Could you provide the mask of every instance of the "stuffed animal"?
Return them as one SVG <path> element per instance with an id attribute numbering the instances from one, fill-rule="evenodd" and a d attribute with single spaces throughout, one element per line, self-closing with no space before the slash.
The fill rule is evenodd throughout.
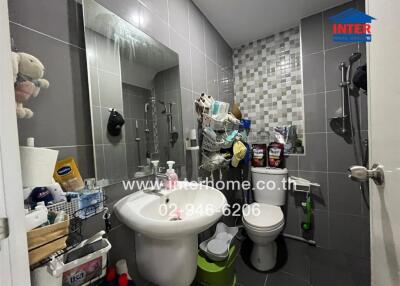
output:
<path id="1" fill-rule="evenodd" d="M 45 79 L 41 78 L 43 77 L 45 68 L 38 58 L 26 53 L 12 52 L 12 61 L 15 91 L 16 111 L 18 118 L 31 118 L 33 115 L 32 109 L 24 108 L 23 103 L 27 101 L 30 97 L 37 97 L 41 88 L 49 88 L 49 82 Z"/>

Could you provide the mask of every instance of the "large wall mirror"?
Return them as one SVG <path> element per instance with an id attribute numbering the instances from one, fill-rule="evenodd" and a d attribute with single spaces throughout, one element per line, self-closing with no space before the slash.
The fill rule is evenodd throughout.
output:
<path id="1" fill-rule="evenodd" d="M 184 144 L 181 117 L 181 95 L 179 73 L 179 62 L 177 54 L 93 0 L 83 0 L 85 33 L 89 81 L 96 178 L 107 183 L 114 183 L 129 179 L 140 178 L 151 173 L 150 160 L 160 160 L 160 165 L 165 165 L 166 160 L 172 160 L 176 162 L 176 170 L 183 166 L 184 158 Z M 125 122 L 119 132 L 121 116 Z"/>

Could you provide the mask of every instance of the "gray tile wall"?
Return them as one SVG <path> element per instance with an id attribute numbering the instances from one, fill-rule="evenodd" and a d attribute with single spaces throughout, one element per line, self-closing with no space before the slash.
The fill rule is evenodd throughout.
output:
<path id="1" fill-rule="evenodd" d="M 305 118 L 305 132 L 307 147 L 305 156 L 290 158 L 290 173 L 319 183 L 322 187 L 313 189 L 314 213 L 314 230 L 310 233 L 304 233 L 299 226 L 304 218 L 304 213 L 299 204 L 305 197 L 290 194 L 288 199 L 286 233 L 312 238 L 316 241 L 318 246 L 325 248 L 332 249 L 355 256 L 369 258 L 369 210 L 364 200 L 358 184 L 349 180 L 346 174 L 348 167 L 356 163 L 353 152 L 353 147 L 342 138 L 334 133 L 329 124 L 329 118 L 335 116 L 335 112 L 340 106 L 339 71 L 338 66 L 341 61 L 348 61 L 348 57 L 354 52 L 359 51 L 363 54 L 362 62 L 365 62 L 365 44 L 339 44 L 331 41 L 331 24 L 326 18 L 352 6 L 364 11 L 363 1 L 353 1 L 338 7 L 307 17 L 301 21 Z M 367 121 L 366 96 L 362 94 L 359 98 L 362 100 L 361 117 L 362 122 L 363 136 L 367 137 Z"/>
<path id="2" fill-rule="evenodd" d="M 157 136 L 154 131 L 153 128 L 154 121 L 152 116 L 153 108 L 151 93 L 151 91 L 147 89 L 125 83 L 123 83 L 123 94 L 125 126 L 125 135 L 127 155 L 128 177 L 130 178 L 134 178 L 134 173 L 138 171 L 138 165 L 146 165 L 146 152 L 153 154 L 155 151 L 155 136 Z M 146 127 L 145 108 L 146 103 L 148 106 L 147 125 Z M 146 128 L 148 128 L 150 132 L 145 132 Z M 136 138 L 140 138 L 140 142 L 136 141 Z M 138 154 L 138 148 L 140 148 L 140 154 Z M 136 129 L 136 122 L 138 127 Z"/>
<path id="3" fill-rule="evenodd" d="M 9 2 L 9 11 L 11 35 L 14 42 L 14 47 L 20 51 L 30 53 L 38 57 L 43 63 L 46 69 L 45 76 L 50 82 L 50 88 L 41 90 L 38 97 L 30 100 L 26 105 L 36 113 L 32 119 L 18 119 L 20 144 L 26 144 L 26 137 L 35 137 L 36 146 L 54 148 L 60 150 L 59 159 L 69 156 L 75 157 L 83 177 L 94 177 L 94 172 L 91 127 L 86 60 L 82 21 L 82 6 L 74 1 L 41 1 L 18 0 Z"/>
<path id="4" fill-rule="evenodd" d="M 183 147 L 184 140 L 182 132 L 182 108 L 188 108 L 186 107 L 182 107 L 181 102 L 181 91 L 179 77 L 179 67 L 177 66 L 157 73 L 154 79 L 155 87 L 155 95 L 156 101 L 161 100 L 167 103 L 172 102 L 176 104 L 172 106 L 171 114 L 172 112 L 172 126 L 179 134 L 179 138 L 172 148 L 169 139 L 167 117 L 163 112 L 164 108 L 161 104 L 156 103 L 157 131 L 158 137 L 159 138 L 158 143 L 159 158 L 161 162 L 165 162 L 168 160 L 173 160 L 176 162 L 175 166 L 178 171 L 183 164 L 184 158 Z M 170 158 L 167 157 L 169 153 Z"/>
<path id="5" fill-rule="evenodd" d="M 115 1 L 109 0 L 99 0 L 98 2 L 128 21 L 179 54 L 180 81 L 182 93 L 182 116 L 184 135 L 191 129 L 196 127 L 196 123 L 193 105 L 194 99 L 204 92 L 224 101 L 233 103 L 233 85 L 232 50 L 229 46 L 194 4 L 189 0 L 134 0 L 130 1 L 122 0 Z"/>
<path id="6" fill-rule="evenodd" d="M 110 114 L 109 109 L 113 108 L 122 115 L 126 119 L 126 110 L 123 95 L 121 75 L 120 53 L 114 42 L 101 35 L 87 28 L 85 29 L 86 45 L 86 51 L 90 55 L 88 71 L 90 80 L 89 85 L 91 102 L 93 129 L 93 142 L 95 153 L 94 159 L 96 175 L 96 179 L 106 179 L 110 182 L 118 182 L 128 177 L 127 136 L 127 127 L 130 127 L 128 119 L 123 127 L 120 135 L 116 136 L 111 136 L 107 130 L 107 125 Z"/>
<path id="7" fill-rule="evenodd" d="M 81 4 L 74 0 L 9 0 L 11 34 L 18 49 L 35 55 L 41 59 L 47 70 L 45 77 L 50 81 L 51 87 L 42 91 L 38 98 L 29 102 L 27 106 L 36 111 L 35 118 L 19 122 L 19 131 L 21 144 L 30 136 L 36 137 L 37 146 L 56 146 L 60 151 L 60 158 L 70 155 L 75 156 L 83 177 L 91 177 L 95 176 L 93 153 L 87 73 L 82 12 Z M 232 50 L 224 40 L 190 0 L 101 0 L 100 3 L 135 25 L 179 54 L 182 97 L 182 115 L 184 132 L 194 128 L 196 123 L 192 100 L 204 91 L 221 100 L 233 102 Z M 109 236 L 113 248 L 110 261 L 114 262 L 120 258 L 128 259 L 130 273 L 140 285 L 144 285 L 136 271 L 134 256 L 133 232 L 120 224 L 113 215 L 113 229 Z M 128 194 L 119 183 L 106 188 L 110 206 L 120 198 Z M 104 227 L 101 218 L 97 216 L 84 226 L 84 230 L 87 235 L 96 232 Z M 100 152 L 98 147 L 95 152 Z"/>

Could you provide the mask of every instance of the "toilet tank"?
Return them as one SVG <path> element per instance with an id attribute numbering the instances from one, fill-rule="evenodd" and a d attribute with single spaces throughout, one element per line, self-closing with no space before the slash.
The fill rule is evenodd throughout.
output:
<path id="1" fill-rule="evenodd" d="M 287 169 L 268 168 L 262 167 L 255 167 L 251 168 L 254 199 L 256 202 L 270 204 L 270 205 L 281 206 L 285 204 L 286 199 L 287 183 L 287 179 L 288 173 Z"/>

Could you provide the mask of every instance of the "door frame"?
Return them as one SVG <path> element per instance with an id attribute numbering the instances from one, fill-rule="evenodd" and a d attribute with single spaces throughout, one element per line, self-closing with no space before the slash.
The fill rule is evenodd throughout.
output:
<path id="1" fill-rule="evenodd" d="M 398 69 L 400 62 L 398 55 L 400 48 L 400 33 L 398 25 L 400 21 L 397 14 L 400 8 L 399 0 L 366 0 L 366 13 L 378 19 L 373 22 L 372 33 L 372 41 L 367 46 L 368 101 L 369 151 L 370 164 L 379 163 L 383 165 L 385 174 L 385 185 L 379 186 L 370 181 L 370 213 L 371 263 L 371 286 L 395 286 L 400 285 L 400 224 L 399 220 L 400 212 L 399 206 L 400 202 L 399 184 L 400 180 L 400 162 L 398 148 L 400 141 L 400 136 L 398 130 L 398 106 L 400 106 L 400 90 L 398 85 L 400 78 L 400 73 Z"/>
<path id="2" fill-rule="evenodd" d="M 30 277 L 26 235 L 21 173 L 17 121 L 15 110 L 15 104 L 11 60 L 11 54 L 6 51 L 11 51 L 8 9 L 8 1 L 0 0 L 0 52 L 0 94 L 0 217 L 7 217 L 9 225 L 10 233 L 9 238 L 1 241 L 0 260 L 0 284 L 13 286 L 30 285 Z"/>

